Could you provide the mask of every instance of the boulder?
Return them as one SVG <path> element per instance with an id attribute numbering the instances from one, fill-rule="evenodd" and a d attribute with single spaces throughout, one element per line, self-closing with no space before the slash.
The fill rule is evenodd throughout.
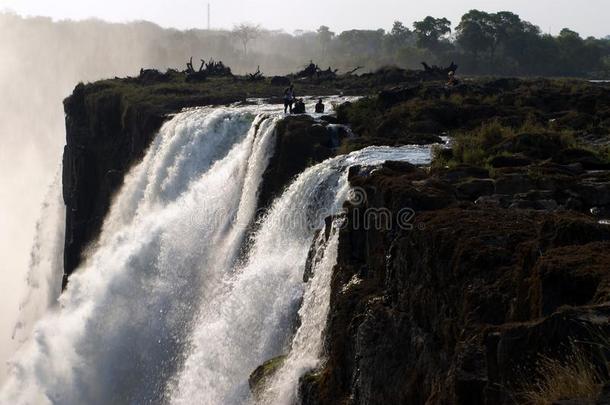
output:
<path id="1" fill-rule="evenodd" d="M 533 182 L 528 175 L 524 174 L 506 174 L 496 178 L 495 184 L 495 194 L 503 194 L 514 195 L 520 193 L 524 193 L 532 190 L 535 186 Z"/>
<path id="2" fill-rule="evenodd" d="M 495 168 L 514 167 L 520 167 L 527 166 L 532 164 L 532 160 L 522 155 L 515 154 L 517 155 L 501 155 L 493 157 L 489 162 L 491 166 Z"/>
<path id="3" fill-rule="evenodd" d="M 259 396 L 265 385 L 270 379 L 283 365 L 286 359 L 286 355 L 282 355 L 273 358 L 267 361 L 255 369 L 250 375 L 248 379 L 249 388 L 255 397 Z"/>
<path id="4" fill-rule="evenodd" d="M 490 179 L 478 179 L 470 179 L 463 181 L 456 185 L 456 189 L 458 193 L 458 197 L 471 200 L 475 200 L 479 197 L 483 196 L 487 196 L 493 194 L 495 189 L 495 184 L 494 180 Z"/>

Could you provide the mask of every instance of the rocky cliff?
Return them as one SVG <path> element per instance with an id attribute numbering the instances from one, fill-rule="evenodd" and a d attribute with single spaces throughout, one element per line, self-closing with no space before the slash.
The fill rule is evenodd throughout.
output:
<path id="1" fill-rule="evenodd" d="M 379 167 L 352 167 L 349 182 L 359 191 L 361 204 L 346 204 L 345 225 L 340 232 L 338 261 L 333 271 L 330 312 L 325 329 L 325 363 L 301 378 L 299 394 L 303 404 L 516 404 L 579 404 L 608 403 L 610 353 L 610 154 L 610 89 L 575 83 L 502 80 L 450 88 L 418 86 L 395 89 L 341 109 L 338 118 L 351 122 L 363 138 L 348 141 L 348 146 L 407 139 L 414 133 L 433 134 L 444 130 L 454 135 L 451 149 L 437 149 L 432 167 L 428 170 L 401 163 L 389 162 Z"/>
<path id="2" fill-rule="evenodd" d="M 509 404 L 526 402 L 521 395 L 545 371 L 538 368 L 543 356 L 566 358 L 572 353 L 572 342 L 591 342 L 581 346 L 592 366 L 607 374 L 606 356 L 597 356 L 598 345 L 608 342 L 594 340 L 610 333 L 610 228 L 583 214 L 562 210 L 504 208 L 498 205 L 480 203 L 461 197 L 456 185 L 473 174 L 463 168 L 432 174 L 406 164 L 389 164 L 375 170 L 355 167 L 350 174 L 350 182 L 367 194 L 362 205 L 349 205 L 346 213 L 347 225 L 340 233 L 339 257 L 332 279 L 331 312 L 328 319 L 325 347 L 328 358 L 323 368 L 307 375 L 301 381 L 301 396 L 304 404 L 377 403 L 442 404 Z M 372 222 L 371 213 L 378 214 L 383 208 L 391 212 L 390 221 Z M 408 222 L 401 223 L 400 210 L 406 207 L 413 209 L 416 215 Z"/>
<path id="3" fill-rule="evenodd" d="M 291 180 L 306 167 L 336 154 L 368 146 L 436 142 L 443 133 L 454 136 L 453 149 L 438 149 L 432 168 L 425 169 L 391 161 L 379 167 L 354 167 L 350 172 L 349 182 L 366 196 L 361 205 L 346 204 L 346 225 L 340 232 L 338 261 L 333 272 L 330 315 L 325 326 L 325 364 L 301 378 L 299 393 L 303 404 L 379 403 L 440 404 L 510 404 L 545 399 L 595 402 L 608 378 L 610 305 L 610 214 L 610 88 L 574 82 L 496 80 L 469 82 L 451 89 L 437 83 L 409 83 L 339 109 L 338 121 L 351 126 L 359 136 L 347 139 L 331 118 L 319 121 L 304 116 L 287 119 L 278 125 L 275 152 L 265 173 L 258 206 L 266 208 Z M 112 199 L 128 169 L 142 157 L 151 140 L 169 114 L 189 106 L 227 103 L 281 91 L 258 84 L 235 83 L 234 79 L 196 84 L 143 83 L 134 78 L 78 86 L 65 103 L 67 135 L 63 172 L 64 198 L 67 208 L 65 260 L 66 278 L 78 265 L 87 246 L 95 241 Z M 321 87 L 306 84 L 309 92 L 321 94 L 338 93 L 336 85 Z M 351 77 L 353 87 L 362 91 L 362 83 Z M 211 89 L 217 84 L 225 87 L 222 93 Z"/>

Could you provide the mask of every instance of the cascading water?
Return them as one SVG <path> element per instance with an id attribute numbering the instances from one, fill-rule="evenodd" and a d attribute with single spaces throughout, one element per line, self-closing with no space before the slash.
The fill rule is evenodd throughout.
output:
<path id="1" fill-rule="evenodd" d="M 257 193 L 273 149 L 276 123 L 280 116 L 278 106 L 257 106 L 194 109 L 179 114 L 165 124 L 142 162 L 131 171 L 106 220 L 99 240 L 92 248 L 81 268 L 71 276 L 69 287 L 60 299 L 60 308 L 47 314 L 34 328 L 33 337 L 12 361 L 10 377 L 0 393 L 0 402 L 81 404 L 134 403 L 237 404 L 252 401 L 248 386 L 248 376 L 261 363 L 280 354 L 288 354 L 281 369 L 259 400 L 269 403 L 288 403 L 294 399 L 299 375 L 321 362 L 321 337 L 328 309 L 330 271 L 336 261 L 337 238 L 334 233 L 321 251 L 311 279 L 305 284 L 302 280 L 306 259 L 314 234 L 328 215 L 339 212 L 348 192 L 346 169 L 355 164 L 372 165 L 388 160 L 406 160 L 416 163 L 427 163 L 431 151 L 425 147 L 373 147 L 327 161 L 302 172 L 259 221 L 256 234 L 248 241 L 243 239 L 256 214 Z M 294 332 L 296 316 L 302 321 Z"/>
<path id="2" fill-rule="evenodd" d="M 52 183 L 42 206 L 40 218 L 37 222 L 34 243 L 31 251 L 27 282 L 28 289 L 20 302 L 18 319 L 13 331 L 12 338 L 19 344 L 24 343 L 30 334 L 34 324 L 46 311 L 57 303 L 61 290 L 61 283 L 63 272 L 63 256 L 65 209 L 61 193 L 60 178 L 59 172 Z"/>

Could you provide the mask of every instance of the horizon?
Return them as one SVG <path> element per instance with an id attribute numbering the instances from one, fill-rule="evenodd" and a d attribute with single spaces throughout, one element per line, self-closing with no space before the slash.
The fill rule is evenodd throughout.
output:
<path id="1" fill-rule="evenodd" d="M 462 15 L 473 9 L 489 12 L 510 11 L 539 27 L 543 33 L 557 35 L 561 29 L 568 28 L 577 32 L 584 38 L 591 36 L 604 38 L 610 35 L 605 16 L 610 15 L 610 4 L 601 0 L 589 0 L 586 7 L 581 6 L 578 15 L 573 14 L 573 2 L 565 0 L 554 1 L 544 0 L 534 3 L 522 0 L 515 1 L 497 0 L 491 1 L 473 0 L 457 5 L 437 0 L 431 0 L 422 6 L 399 4 L 394 0 L 382 0 L 375 3 L 374 14 L 369 1 L 354 0 L 349 10 L 356 10 L 348 15 L 344 13 L 345 5 L 334 1 L 311 0 L 308 4 L 315 6 L 302 10 L 302 14 L 295 15 L 295 8 L 288 3 L 272 0 L 262 0 L 259 7 L 249 7 L 247 0 L 203 1 L 198 4 L 184 0 L 178 0 L 171 5 L 155 0 L 146 2 L 138 0 L 127 3 L 116 0 L 109 0 L 103 4 L 95 4 L 90 0 L 86 1 L 66 0 L 50 3 L 39 0 L 0 0 L 0 12 L 10 12 L 26 18 L 47 17 L 57 21 L 71 20 L 78 21 L 96 19 L 111 23 L 151 22 L 162 27 L 182 30 L 207 28 L 207 3 L 211 4 L 211 28 L 215 30 L 231 30 L 234 25 L 244 22 L 258 24 L 271 31 L 282 31 L 292 34 L 296 31 L 314 31 L 323 24 L 336 33 L 352 29 L 375 30 L 380 28 L 389 31 L 394 21 L 400 21 L 410 28 L 413 22 L 429 16 L 449 18 L 454 29 Z M 299 18 L 299 24 L 276 23 L 279 21 L 290 21 Z M 325 13 L 318 14 L 321 9 Z"/>

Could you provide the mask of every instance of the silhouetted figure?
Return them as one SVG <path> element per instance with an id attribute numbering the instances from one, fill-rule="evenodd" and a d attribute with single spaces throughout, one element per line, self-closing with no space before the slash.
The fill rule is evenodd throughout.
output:
<path id="1" fill-rule="evenodd" d="M 454 71 L 450 71 L 448 74 L 448 81 L 445 86 L 452 87 L 456 85 L 460 83 L 459 82 L 455 76 L 455 72 Z"/>
<path id="2" fill-rule="evenodd" d="M 303 114 L 306 112 L 305 107 L 305 105 L 302 99 L 296 99 L 294 105 L 294 106 L 292 109 L 292 113 L 297 114 Z"/>
<path id="3" fill-rule="evenodd" d="M 290 112 L 291 113 L 293 112 L 294 94 L 294 87 L 295 86 L 291 85 L 289 87 L 285 89 L 284 94 L 284 113 Z"/>
<path id="4" fill-rule="evenodd" d="M 324 113 L 325 109 L 325 105 L 323 103 L 322 99 L 319 99 L 318 103 L 315 106 L 315 112 L 319 114 Z"/>

